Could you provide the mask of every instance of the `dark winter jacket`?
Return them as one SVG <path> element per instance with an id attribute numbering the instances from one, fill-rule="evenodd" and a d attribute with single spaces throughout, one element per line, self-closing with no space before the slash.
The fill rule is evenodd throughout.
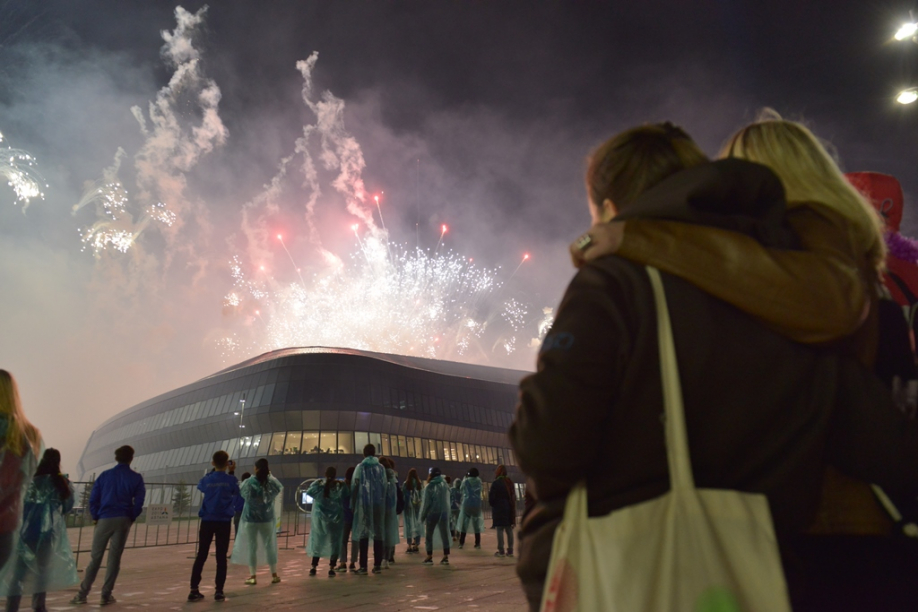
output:
<path id="1" fill-rule="evenodd" d="M 492 512 L 493 527 L 505 527 L 515 525 L 514 501 L 507 485 L 508 480 L 505 476 L 498 477 L 491 485 L 489 492 L 489 502 Z"/>
<path id="2" fill-rule="evenodd" d="M 663 274 L 683 392 L 690 451 L 697 486 L 766 493 L 780 542 L 809 524 L 817 505 L 821 479 L 828 461 L 851 474 L 899 491 L 913 489 L 918 480 L 918 432 L 914 423 L 905 422 L 885 388 L 859 364 L 830 351 L 798 345 L 759 324 L 749 316 L 680 279 Z M 513 448 L 539 502 L 521 525 L 519 574 L 532 602 L 544 581 L 554 532 L 562 516 L 565 496 L 580 477 L 587 481 L 590 516 L 596 516 L 661 495 L 669 489 L 654 300 L 645 268 L 611 255 L 582 268 L 569 285 L 539 355 L 537 373 L 521 381 L 520 401 L 510 435 Z M 684 195 L 686 181 L 697 180 L 705 198 L 727 197 L 719 209 L 742 211 L 742 222 L 725 225 L 773 247 L 794 244 L 774 209 L 784 207 L 780 183 L 766 167 L 731 159 L 731 163 L 718 162 L 680 173 L 671 203 L 678 216 L 692 204 Z M 648 200 L 660 205 L 674 177 L 648 191 Z M 705 189 L 705 181 L 732 180 L 732 189 Z M 627 211 L 637 216 L 643 197 Z M 718 226 L 717 216 L 696 221 Z"/>

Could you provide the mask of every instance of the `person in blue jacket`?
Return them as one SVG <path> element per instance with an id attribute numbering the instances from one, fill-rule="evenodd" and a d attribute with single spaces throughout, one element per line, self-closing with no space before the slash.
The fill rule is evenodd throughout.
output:
<path id="1" fill-rule="evenodd" d="M 328 577 L 336 576 L 335 567 L 341 549 L 344 521 L 343 499 L 345 495 L 345 485 L 336 479 L 337 472 L 335 466 L 330 466 L 326 469 L 325 478 L 314 481 L 307 490 L 307 495 L 313 498 L 310 533 L 306 553 L 313 558 L 309 575 L 315 577 L 320 558 L 325 557 L 330 559 Z"/>
<path id="2" fill-rule="evenodd" d="M 373 573 L 379 573 L 384 554 L 385 522 L 385 509 L 387 482 L 387 475 L 384 467 L 375 456 L 376 450 L 374 444 L 368 444 L 363 448 L 364 459 L 355 469 L 351 491 L 351 504 L 354 511 L 354 519 L 352 529 L 352 537 L 360 542 L 360 553 L 358 575 L 367 575 L 369 539 L 373 539 L 374 561 Z"/>
<path id="3" fill-rule="evenodd" d="M 459 549 L 463 548 L 466 537 L 466 533 L 473 530 L 475 535 L 475 548 L 480 550 L 481 533 L 484 529 L 484 524 L 481 507 L 482 503 L 482 490 L 483 486 L 478 469 L 473 467 L 468 473 L 467 477 L 463 479 L 460 489 L 462 499 L 457 528 L 459 532 Z"/>
<path id="4" fill-rule="evenodd" d="M 344 525 L 342 535 L 342 539 L 340 557 L 340 563 L 336 570 L 345 572 L 348 568 L 347 564 L 348 558 L 348 543 L 350 539 L 351 561 L 349 568 L 351 572 L 356 572 L 356 561 L 358 557 L 358 541 L 351 537 L 354 514 L 351 504 L 351 488 L 355 466 L 350 466 L 345 473 L 344 488 L 342 498 Z"/>
<path id="5" fill-rule="evenodd" d="M 121 558 L 131 526 L 142 513 L 145 496 L 145 488 L 142 476 L 130 468 L 134 455 L 134 448 L 124 445 L 115 450 L 116 466 L 101 473 L 94 483 L 90 497 L 90 512 L 95 525 L 91 550 L 91 557 L 78 593 L 71 601 L 72 604 L 87 604 L 87 596 L 97 575 L 107 544 L 109 548 L 106 572 L 101 594 L 101 605 L 116 603 L 112 594 L 119 571 Z"/>
<path id="6" fill-rule="evenodd" d="M 440 563 L 444 565 L 449 565 L 450 544 L 449 529 L 449 507 L 450 503 L 449 488 L 443 478 L 440 468 L 434 467 L 430 469 L 426 487 L 424 487 L 423 498 L 419 518 L 425 526 L 425 545 L 427 556 L 423 563 L 427 565 L 432 565 L 434 544 L 437 532 L 441 541 L 444 552 L 444 556 Z"/>
<path id="7" fill-rule="evenodd" d="M 73 487 L 67 478 L 60 473 L 61 454 L 56 449 L 50 448 L 45 451 L 23 499 L 23 514 L 15 560 L 7 566 L 0 577 L 0 594 L 7 596 L 6 612 L 18 612 L 23 595 L 32 594 L 32 610 L 46 612 L 46 592 L 59 590 L 76 584 L 79 580 L 67 533 L 64 515 L 71 510 L 74 504 L 74 494 Z"/>
<path id="8" fill-rule="evenodd" d="M 227 571 L 227 554 L 230 538 L 230 528 L 234 513 L 235 500 L 241 496 L 236 477 L 227 473 L 229 457 L 225 451 L 219 450 L 212 455 L 212 463 L 214 470 L 203 477 L 199 482 L 197 487 L 203 494 L 203 501 L 198 514 L 200 518 L 198 552 L 192 568 L 190 591 L 187 601 L 199 601 L 205 597 L 199 590 L 203 567 L 208 557 L 212 540 L 216 539 L 216 575 L 214 600 L 219 601 L 226 600 L 223 592 Z"/>

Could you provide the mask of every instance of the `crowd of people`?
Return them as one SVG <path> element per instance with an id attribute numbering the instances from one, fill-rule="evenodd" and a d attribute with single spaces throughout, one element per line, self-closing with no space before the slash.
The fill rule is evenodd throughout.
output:
<path id="1" fill-rule="evenodd" d="M 126 445 L 115 450 L 116 466 L 101 473 L 93 483 L 88 504 L 94 527 L 90 558 L 81 583 L 67 533 L 65 516 L 74 507 L 74 486 L 61 472 L 61 455 L 55 448 L 42 449 L 41 435 L 23 413 L 15 378 L 0 369 L 0 596 L 7 597 L 6 611 L 16 612 L 24 595 L 32 595 L 32 610 L 45 612 L 46 593 L 80 584 L 70 604 L 86 604 L 108 547 L 109 551 L 99 605 L 115 604 L 113 593 L 130 529 L 143 512 L 146 493 L 143 477 L 130 468 L 135 449 Z M 427 554 L 423 564 L 433 565 L 433 550 L 443 550 L 442 565 L 449 565 L 451 542 L 458 541 L 461 549 L 467 532 L 473 532 L 478 549 L 482 527 L 482 482 L 475 467 L 452 487 L 436 466 L 422 483 L 415 468 L 401 484 L 392 458 L 378 456 L 372 443 L 363 448 L 364 461 L 348 470 L 341 481 L 334 466 L 326 469 L 325 477 L 314 481 L 306 492 L 313 499 L 307 553 L 311 561 L 310 576 L 316 576 L 320 559 L 328 559 L 328 577 L 347 571 L 360 575 L 377 574 L 395 562 L 396 547 L 404 537 L 407 554 L 418 553 L 422 534 Z M 212 468 L 196 486 L 202 494 L 197 552 L 192 566 L 188 602 L 205 598 L 199 589 L 212 544 L 216 550 L 215 601 L 223 601 L 229 562 L 248 567 L 247 585 L 257 585 L 257 567 L 268 565 L 273 585 L 279 583 L 275 500 L 284 488 L 270 472 L 267 458 L 256 460 L 253 473 L 235 477 L 235 464 L 223 449 L 212 456 Z M 500 465 L 490 492 L 496 526 L 509 536 L 506 552 L 501 538 L 497 556 L 513 555 L 515 488 Z M 373 565 L 369 568 L 369 542 L 373 545 Z M 229 554 L 232 527 L 235 526 L 235 541 Z"/>
<path id="2" fill-rule="evenodd" d="M 890 369 L 889 337 L 892 320 L 883 314 L 886 246 L 882 221 L 866 197 L 850 184 L 818 138 L 808 128 L 770 113 L 731 136 L 718 159 L 711 161 L 684 130 L 670 123 L 636 126 L 609 139 L 590 155 L 586 179 L 592 227 L 569 248 L 578 271 L 567 289 L 539 355 L 537 372 L 523 379 L 510 441 L 526 477 L 526 510 L 519 534 L 520 555 L 517 571 L 533 611 L 541 607 L 555 534 L 563 519 L 566 497 L 581 480 L 587 485 L 589 517 L 603 516 L 661 496 L 669 490 L 655 299 L 645 265 L 661 270 L 670 313 L 694 477 L 699 487 L 757 493 L 767 497 L 790 600 L 795 610 L 914 609 L 914 572 L 918 567 L 915 538 L 896 537 L 905 518 L 890 509 L 892 499 L 917 501 L 918 493 L 918 427 L 913 410 L 903 412 L 885 375 Z M 454 481 L 434 466 L 423 481 L 413 468 L 401 484 L 394 461 L 366 445 L 363 460 L 340 479 L 332 467 L 306 491 L 314 500 L 307 551 L 313 577 L 327 558 L 329 572 L 380 573 L 395 562 L 396 547 L 404 537 L 407 554 L 426 552 L 423 564 L 450 563 L 451 549 L 482 545 L 484 485 L 476 468 Z M 62 517 L 73 506 L 73 489 L 60 472 L 60 453 L 42 448 L 40 434 L 23 415 L 14 378 L 0 369 L 0 591 L 12 611 L 31 593 L 35 610 L 44 610 L 44 593 L 78 581 Z M 225 451 L 213 454 L 213 471 L 201 479 L 200 547 L 192 569 L 190 601 L 204 598 L 199 589 L 211 542 L 216 541 L 216 600 L 223 600 L 232 521 L 238 531 L 230 560 L 249 568 L 247 584 L 256 585 L 256 567 L 268 564 L 274 584 L 278 582 L 274 501 L 282 489 L 262 457 L 240 485 Z M 111 549 L 100 603 L 110 604 L 126 536 L 144 506 L 144 480 L 129 468 L 134 450 L 127 445 L 116 450 L 117 466 L 99 476 L 91 492 L 90 511 L 95 524 L 91 560 L 73 604 L 85 603 L 108 545 Z M 487 495 L 498 537 L 496 556 L 514 556 L 515 488 L 500 465 Z M 914 337 L 901 371 L 915 371 Z"/>

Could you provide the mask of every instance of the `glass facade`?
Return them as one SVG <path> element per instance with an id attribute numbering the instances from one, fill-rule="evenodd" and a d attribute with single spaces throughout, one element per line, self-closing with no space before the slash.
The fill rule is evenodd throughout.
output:
<path id="1" fill-rule="evenodd" d="M 305 348 L 274 351 L 128 409 L 106 422 L 91 435 L 79 465 L 84 479 L 113 465 L 113 450 L 124 443 L 135 447 L 134 467 L 150 482 L 195 482 L 208 470 L 213 452 L 222 449 L 238 462 L 237 474 L 252 470 L 255 459 L 267 456 L 274 475 L 281 479 L 289 496 L 302 480 L 322 475 L 328 465 L 336 465 L 339 474 L 360 461 L 364 445 L 372 442 L 378 454 L 394 457 L 401 478 L 414 466 L 422 475 L 435 464 L 447 474 L 461 475 L 474 465 L 489 481 L 496 465 L 505 464 L 516 482 L 523 482 L 506 437 L 516 403 L 518 382 L 527 372 L 351 350 Z"/>

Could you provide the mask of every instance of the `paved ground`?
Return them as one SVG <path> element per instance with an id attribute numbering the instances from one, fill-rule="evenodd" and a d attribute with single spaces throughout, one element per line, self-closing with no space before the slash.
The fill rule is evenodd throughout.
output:
<path id="1" fill-rule="evenodd" d="M 247 568 L 230 564 L 225 593 L 228 599 L 222 603 L 213 602 L 215 563 L 212 555 L 205 567 L 202 590 L 207 599 L 194 603 L 186 602 L 194 545 L 182 545 L 126 550 L 122 560 L 122 568 L 114 594 L 118 602 L 105 610 L 186 610 L 190 611 L 219 610 L 312 610 L 322 611 L 345 610 L 418 610 L 523 612 L 527 609 L 514 569 L 514 559 L 495 558 L 496 534 L 492 529 L 483 534 L 481 550 L 475 550 L 467 543 L 464 550 L 453 549 L 449 566 L 422 566 L 423 554 L 404 554 L 405 544 L 399 545 L 394 567 L 378 575 L 359 576 L 349 573 L 327 578 L 327 560 L 322 560 L 318 577 L 308 577 L 309 564 L 300 539 L 298 548 L 279 551 L 279 573 L 283 582 L 272 586 L 267 566 L 259 572 L 257 586 L 244 586 Z M 70 606 L 69 601 L 77 591 L 76 587 L 48 595 L 49 610 L 94 609 L 98 607 L 99 591 L 104 575 L 102 568 L 90 596 L 88 606 Z M 80 555 L 80 570 L 88 563 L 88 555 Z M 438 562 L 441 556 L 435 553 L 434 560 Z"/>

